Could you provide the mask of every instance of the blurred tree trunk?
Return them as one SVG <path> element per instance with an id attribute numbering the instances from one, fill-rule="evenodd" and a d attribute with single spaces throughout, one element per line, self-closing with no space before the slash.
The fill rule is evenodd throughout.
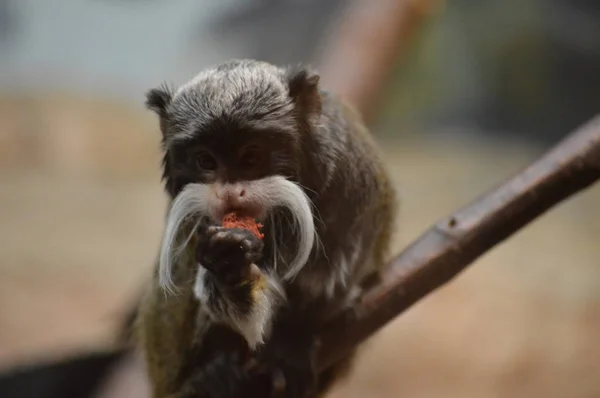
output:
<path id="1" fill-rule="evenodd" d="M 333 91 L 339 93 L 356 106 L 367 121 L 371 121 L 376 115 L 382 100 L 382 94 L 394 68 L 409 44 L 424 17 L 431 12 L 436 2 L 432 0 L 384 0 L 380 1 L 354 1 L 338 24 L 322 49 L 319 65 L 324 84 Z"/>

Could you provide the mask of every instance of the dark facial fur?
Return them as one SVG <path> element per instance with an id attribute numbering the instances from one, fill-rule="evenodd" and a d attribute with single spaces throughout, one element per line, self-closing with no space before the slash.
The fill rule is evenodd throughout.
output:
<path id="1" fill-rule="evenodd" d="M 194 262 L 195 255 L 184 255 L 177 263 L 174 279 L 181 289 L 178 295 L 168 296 L 154 283 L 141 315 L 142 333 L 156 398 L 164 398 L 184 388 L 216 390 L 209 380 L 218 379 L 219 383 L 234 383 L 242 377 L 205 371 L 226 352 L 243 350 L 244 341 L 258 343 L 254 356 L 283 371 L 293 385 L 326 385 L 340 373 L 331 369 L 324 378 L 315 382 L 308 364 L 300 372 L 288 371 L 313 362 L 307 357 L 311 339 L 327 315 L 342 308 L 358 292 L 363 281 L 383 267 L 395 218 L 395 195 L 386 171 L 370 135 L 355 112 L 332 94 L 320 89 L 317 75 L 305 69 L 287 69 L 252 60 L 235 60 L 205 71 L 178 89 L 158 88 L 147 93 L 147 106 L 159 115 L 164 150 L 163 175 L 166 190 L 173 200 L 190 184 L 244 183 L 272 176 L 283 176 L 301 188 L 309 199 L 317 237 L 310 256 L 294 279 L 285 279 L 276 264 L 288 264 L 294 255 L 293 229 L 289 209 L 274 209 L 266 219 L 263 255 L 256 264 L 263 278 L 235 290 L 220 288 L 222 282 Z M 198 288 L 191 285 L 201 275 L 209 279 L 200 287 L 205 299 L 198 303 Z M 212 398 L 238 395 L 223 392 L 205 395 Z M 222 245 L 236 238 L 229 234 L 217 243 Z M 307 390 L 283 396 L 305 397 Z M 225 333 L 221 331 L 228 325 L 239 332 Z M 263 289 L 259 300 L 255 289 Z M 235 299 L 242 290 L 246 296 Z"/>
<path id="2" fill-rule="evenodd" d="M 165 152 L 164 161 L 164 178 L 167 191 L 173 198 L 188 182 L 200 182 L 248 180 L 276 174 L 298 180 L 303 172 L 310 170 L 302 156 L 302 143 L 310 132 L 310 120 L 319 110 L 319 98 L 316 89 L 318 78 L 304 71 L 289 71 L 256 61 L 231 61 L 201 74 L 176 92 L 165 87 L 149 91 L 147 98 L 147 106 L 159 114 Z"/>

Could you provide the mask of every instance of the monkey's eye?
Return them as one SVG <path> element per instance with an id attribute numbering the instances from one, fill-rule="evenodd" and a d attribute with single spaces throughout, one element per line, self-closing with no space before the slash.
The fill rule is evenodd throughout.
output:
<path id="1" fill-rule="evenodd" d="M 217 167 L 217 163 L 215 158 L 209 153 L 205 151 L 201 151 L 203 152 L 198 153 L 196 157 L 196 163 L 198 167 L 204 170 L 214 171 Z"/>
<path id="2" fill-rule="evenodd" d="M 263 159 L 262 151 L 257 146 L 253 146 L 248 148 L 243 152 L 241 156 L 240 161 L 241 166 L 246 167 L 252 167 L 257 165 L 261 163 Z"/>

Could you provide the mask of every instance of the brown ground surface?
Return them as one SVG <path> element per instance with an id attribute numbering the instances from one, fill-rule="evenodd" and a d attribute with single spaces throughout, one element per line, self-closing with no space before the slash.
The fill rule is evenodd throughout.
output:
<path id="1" fill-rule="evenodd" d="M 79 349 L 109 346 L 123 305 L 137 296 L 138 283 L 151 268 L 161 230 L 165 201 L 158 181 L 158 133 L 151 115 L 125 111 L 120 107 L 77 98 L 62 97 L 45 100 L 0 100 L 0 367 L 73 353 Z M 476 397 L 583 398 L 600 396 L 600 239 L 600 187 L 596 187 L 551 212 L 478 261 L 471 269 L 394 321 L 367 344 L 351 378 L 331 394 L 334 398 L 433 397 Z M 478 195 L 536 157 L 535 150 L 518 145 L 503 145 L 472 141 L 436 142 L 405 138 L 396 145 L 386 145 L 389 163 L 403 200 L 397 248 L 415 238 L 432 222 Z M 105 393 L 109 397 L 143 397 L 143 379 L 131 369 L 121 374 L 121 392 Z"/>

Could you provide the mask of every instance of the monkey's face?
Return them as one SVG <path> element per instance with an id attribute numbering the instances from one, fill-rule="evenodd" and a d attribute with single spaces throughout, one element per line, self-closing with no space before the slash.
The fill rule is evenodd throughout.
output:
<path id="1" fill-rule="evenodd" d="M 189 238 L 183 242 L 177 241 L 181 229 L 188 220 L 198 223 L 206 215 L 215 223 L 220 223 L 224 215 L 233 211 L 242 216 L 251 216 L 267 224 L 265 240 L 292 231 L 294 256 L 283 256 L 289 260 L 286 277 L 293 277 L 306 262 L 313 246 L 315 231 L 310 201 L 297 179 L 302 162 L 300 146 L 304 133 L 298 111 L 305 111 L 309 103 L 305 97 L 306 87 L 314 89 L 315 82 L 307 80 L 306 72 L 290 77 L 283 70 L 264 63 L 235 61 L 202 73 L 173 94 L 163 89 L 152 90 L 148 95 L 148 106 L 159 114 L 165 152 L 163 172 L 167 191 L 173 197 L 160 257 L 161 279 L 164 285 L 170 283 L 170 269 L 176 253 L 174 246 L 179 248 L 188 244 Z M 273 219 L 280 209 L 286 214 L 285 220 Z M 282 226 L 277 232 L 274 225 Z"/>
<path id="2" fill-rule="evenodd" d="M 231 120 L 215 119 L 199 128 L 194 135 L 172 142 L 167 151 L 164 171 L 167 188 L 170 194 L 175 198 L 189 183 L 205 185 L 208 190 L 206 209 L 209 216 L 215 221 L 221 220 L 225 214 L 233 211 L 242 216 L 249 216 L 264 221 L 269 209 L 268 192 L 259 192 L 263 189 L 261 181 L 267 177 L 280 176 L 296 182 L 299 167 L 296 137 L 282 121 L 279 128 L 276 124 L 262 130 L 259 123 L 254 127 L 244 126 Z"/>

